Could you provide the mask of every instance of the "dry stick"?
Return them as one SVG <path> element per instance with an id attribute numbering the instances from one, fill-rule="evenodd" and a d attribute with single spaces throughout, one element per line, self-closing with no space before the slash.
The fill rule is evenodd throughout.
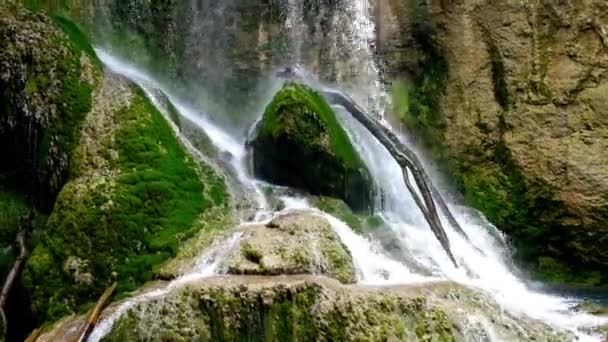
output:
<path id="1" fill-rule="evenodd" d="M 424 183 L 430 188 L 429 190 L 432 194 L 439 207 L 452 227 L 468 242 L 471 243 L 469 238 L 453 215 L 450 210 L 438 189 L 437 189 L 421 166 L 421 163 L 415 153 L 407 148 L 390 130 L 386 127 L 380 124 L 379 125 L 392 142 L 396 144 L 398 148 L 406 153 L 412 164 L 418 165 L 417 169 L 424 180 Z"/>
<path id="2" fill-rule="evenodd" d="M 424 171 L 416 155 L 403 144 L 400 141 L 390 130 L 369 116 L 342 93 L 330 91 L 323 91 L 324 95 L 329 99 L 331 103 L 342 105 L 347 111 L 379 140 L 403 169 L 409 168 L 414 176 L 414 179 L 421 193 L 424 200 L 425 206 L 421 203 L 410 183 L 408 188 L 412 194 L 431 229 L 452 261 L 455 267 L 458 267 L 450 248 L 449 240 L 443 228 L 435 207 L 434 199 L 440 198 L 439 192 L 431 190 L 429 186 L 430 180 Z M 466 238 L 469 239 L 456 222 L 455 229 Z M 444 201 L 440 208 L 445 211 L 450 212 Z M 408 176 L 405 172 L 404 179 Z M 453 221 L 457 221 L 452 216 Z M 409 179 L 405 181 L 409 183 Z"/>
<path id="3" fill-rule="evenodd" d="M 42 332 L 42 328 L 36 328 L 27 338 L 24 342 L 35 342 L 41 334 Z"/>
<path id="4" fill-rule="evenodd" d="M 406 185 L 416 203 L 422 212 L 427 221 L 432 220 L 433 216 L 429 214 L 417 193 L 416 192 L 409 179 L 409 175 L 406 168 L 402 168 L 403 177 Z M 453 263 L 457 267 L 456 261 L 451 251 L 449 240 L 444 231 L 432 229 L 433 233 L 440 242 L 442 246 L 448 255 L 448 256 Z M 431 224 L 429 221 L 429 225 L 440 225 L 440 224 L 435 221 Z"/>
<path id="5" fill-rule="evenodd" d="M 451 212 L 438 189 L 434 185 L 426 173 L 419 159 L 415 153 L 404 144 L 401 141 L 389 128 L 370 118 L 369 119 L 375 121 L 375 126 L 384 133 L 387 137 L 400 151 L 406 155 L 408 165 L 411 169 L 416 171 L 423 178 L 424 187 L 428 189 L 429 193 L 432 193 L 435 200 L 450 224 L 467 242 L 472 243 Z M 341 94 L 345 98 L 342 103 L 343 107 L 345 102 L 349 103 L 351 110 L 359 111 L 366 115 L 361 109 L 357 107 L 353 100 L 349 100 L 345 95 Z"/>
<path id="6" fill-rule="evenodd" d="M 19 255 L 15 261 L 12 268 L 7 276 L 1 291 L 0 294 L 0 309 L 1 317 L 4 323 L 6 327 L 6 317 L 4 313 L 4 308 L 8 299 L 8 296 L 14 284 L 16 279 L 19 274 L 21 268 L 27 257 L 28 253 L 25 242 L 25 230 L 21 230 L 17 233 L 16 240 L 19 247 L 20 251 Z"/>
<path id="7" fill-rule="evenodd" d="M 115 281 L 111 286 L 106 289 L 102 295 L 98 300 L 96 304 L 87 315 L 85 324 L 78 334 L 78 338 L 74 341 L 79 342 L 86 342 L 88 338 L 96 324 L 100 314 L 103 309 L 107 303 L 110 297 L 116 288 L 117 284 Z"/>

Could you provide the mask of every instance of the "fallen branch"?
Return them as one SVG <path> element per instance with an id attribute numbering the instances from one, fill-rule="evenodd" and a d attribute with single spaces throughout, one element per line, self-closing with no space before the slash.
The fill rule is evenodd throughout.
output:
<path id="1" fill-rule="evenodd" d="M 115 281 L 111 286 L 107 288 L 98 300 L 95 305 L 88 313 L 86 319 L 85 325 L 81 329 L 75 342 L 86 342 L 89 336 L 92 332 L 97 322 L 102 311 L 106 305 L 112 294 L 116 288 L 117 284 Z"/>
<path id="2" fill-rule="evenodd" d="M 42 328 L 36 328 L 27 338 L 24 342 L 34 342 L 38 339 L 42 332 Z"/>
<path id="3" fill-rule="evenodd" d="M 7 276 L 5 280 L 4 284 L 0 293 L 0 313 L 5 327 L 7 327 L 6 317 L 4 312 L 7 301 L 11 290 L 28 255 L 28 251 L 26 247 L 26 243 L 25 238 L 26 231 L 24 229 L 20 229 L 16 237 L 16 241 L 19 248 L 19 254 Z"/>
<path id="4" fill-rule="evenodd" d="M 452 227 L 469 242 L 471 242 L 452 214 L 440 193 L 431 182 L 416 154 L 404 144 L 400 140 L 391 130 L 367 114 L 352 100 L 340 92 L 326 90 L 322 92 L 330 103 L 342 106 L 377 139 L 390 153 L 402 169 L 405 183 L 434 234 L 441 244 L 454 266 L 458 267 L 450 248 L 450 243 L 436 210 L 435 201 Z M 422 196 L 422 200 L 418 195 L 409 180 L 408 169 L 412 174 Z"/>

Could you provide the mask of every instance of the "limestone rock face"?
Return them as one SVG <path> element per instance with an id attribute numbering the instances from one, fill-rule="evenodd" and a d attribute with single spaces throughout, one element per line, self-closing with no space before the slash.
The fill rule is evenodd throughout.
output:
<path id="1" fill-rule="evenodd" d="M 306 190 L 315 195 L 325 195 L 342 199 L 355 210 L 368 211 L 371 203 L 372 181 L 368 171 L 353 146 L 347 134 L 341 126 L 335 113 L 321 95 L 304 85 L 296 83 L 288 83 L 277 93 L 265 111 L 258 134 L 253 141 L 253 166 L 255 175 L 272 183 L 289 186 Z"/>
<path id="2" fill-rule="evenodd" d="M 233 276 L 206 279 L 173 291 L 163 298 L 142 302 L 131 309 L 118 321 L 102 341 L 162 341 L 166 340 L 217 341 L 235 340 L 241 338 L 258 341 L 352 341 L 356 340 L 379 341 L 459 341 L 486 340 L 492 336 L 501 340 L 569 341 L 573 336 L 552 330 L 547 326 L 530 319 L 515 318 L 501 311 L 491 299 L 470 289 L 450 283 L 427 284 L 420 286 L 381 288 L 349 287 L 325 278 L 306 276 L 272 277 L 240 277 Z M 488 314 L 496 324 L 476 319 Z M 492 331 L 486 328 L 492 324 Z"/>
<path id="3" fill-rule="evenodd" d="M 397 113 L 438 159 L 446 161 L 448 168 L 461 187 L 468 203 L 482 210 L 490 219 L 513 237 L 518 253 L 551 280 L 562 281 L 607 282 L 608 260 L 608 187 L 608 5 L 605 1 L 571 2 L 540 1 L 530 2 L 504 1 L 431 1 L 429 6 L 409 7 L 396 1 L 383 2 L 381 46 L 388 60 L 393 52 L 401 55 L 413 54 L 414 58 L 402 59 L 398 65 L 384 62 L 395 76 L 412 79 L 408 107 Z M 396 37 L 402 32 L 411 32 L 396 50 L 392 48 Z M 577 273 L 582 278 L 572 279 L 568 274 Z"/>
<path id="4" fill-rule="evenodd" d="M 344 283 L 352 283 L 356 281 L 355 269 L 350 253 L 340 240 L 339 236 L 333 231 L 328 221 L 317 214 L 302 212 L 296 212 L 279 216 L 266 225 L 242 227 L 243 235 L 239 248 L 232 253 L 222 265 L 230 274 L 265 275 L 296 274 L 322 274 L 339 280 Z"/>

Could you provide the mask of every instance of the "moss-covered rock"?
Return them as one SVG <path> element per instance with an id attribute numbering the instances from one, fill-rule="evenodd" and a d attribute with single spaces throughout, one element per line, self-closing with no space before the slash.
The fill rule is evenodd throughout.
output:
<path id="1" fill-rule="evenodd" d="M 247 226 L 239 228 L 244 234 L 239 247 L 226 260 L 222 266 L 231 274 L 264 275 L 297 274 L 322 274 L 339 280 L 344 283 L 352 283 L 356 281 L 356 273 L 350 252 L 342 243 L 339 237 L 332 229 L 328 221 L 322 217 L 315 214 L 303 212 L 294 212 L 277 217 L 265 225 Z"/>
<path id="2" fill-rule="evenodd" d="M 368 171 L 355 150 L 348 136 L 339 123 L 335 113 L 321 95 L 308 87 L 297 83 L 287 83 L 274 97 L 266 108 L 258 135 L 252 142 L 254 171 L 256 176 L 274 183 L 304 189 L 315 195 L 325 195 L 343 199 L 355 210 L 369 210 L 372 187 L 371 179 Z"/>
<path id="3" fill-rule="evenodd" d="M 80 308 L 95 298 L 113 279 L 118 281 L 118 293 L 133 290 L 152 278 L 154 267 L 177 253 L 179 246 L 202 227 L 199 217 L 212 208 L 227 206 L 227 196 L 224 182 L 205 166 L 199 167 L 180 144 L 166 120 L 148 100 L 140 89 L 117 76 L 105 75 L 101 85 L 95 92 L 92 110 L 86 118 L 80 140 L 72 155 L 71 178 L 61 191 L 48 221 L 40 243 L 33 252 L 24 271 L 24 283 L 31 293 L 33 309 L 40 319 L 55 319 Z"/>
<path id="4" fill-rule="evenodd" d="M 2 148 L 0 154 L 0 172 L 25 191 L 36 195 L 37 202 L 44 207 L 49 208 L 68 176 L 69 156 L 76 144 L 80 126 L 91 107 L 91 94 L 101 69 L 86 40 L 86 36 L 69 20 L 58 17 L 53 19 L 43 14 L 34 14 L 16 4 L 0 5 L 0 41 L 4 42 L 0 55 L 0 145 L 11 148 Z"/>
<path id="5" fill-rule="evenodd" d="M 131 309 L 119 319 L 103 341 L 225 341 L 238 340 L 261 341 L 385 341 L 389 340 L 410 341 L 459 341 L 486 340 L 492 337 L 502 340 L 570 341 L 572 337 L 529 318 L 517 318 L 505 313 L 487 296 L 470 289 L 450 283 L 425 284 L 420 286 L 381 288 L 348 287 L 326 278 L 306 276 L 276 277 L 249 277 L 211 278 L 176 289 L 163 298 L 142 302 Z M 482 315 L 490 316 L 487 322 L 475 320 Z"/>

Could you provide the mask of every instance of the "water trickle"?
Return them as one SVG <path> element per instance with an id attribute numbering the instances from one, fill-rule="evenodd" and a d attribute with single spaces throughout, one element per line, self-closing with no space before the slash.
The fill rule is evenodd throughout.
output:
<path id="1" fill-rule="evenodd" d="M 237 247 L 243 233 L 237 232 L 225 240 L 219 240 L 212 244 L 205 252 L 205 253 L 196 259 L 192 267 L 185 275 L 180 277 L 157 289 L 143 293 L 132 298 L 126 300 L 114 308 L 110 308 L 110 314 L 102 319 L 95 327 L 87 342 L 97 342 L 110 332 L 115 322 L 126 312 L 137 304 L 150 300 L 162 297 L 173 290 L 195 282 L 202 279 L 221 273 L 218 268 L 222 260 L 228 255 Z"/>

